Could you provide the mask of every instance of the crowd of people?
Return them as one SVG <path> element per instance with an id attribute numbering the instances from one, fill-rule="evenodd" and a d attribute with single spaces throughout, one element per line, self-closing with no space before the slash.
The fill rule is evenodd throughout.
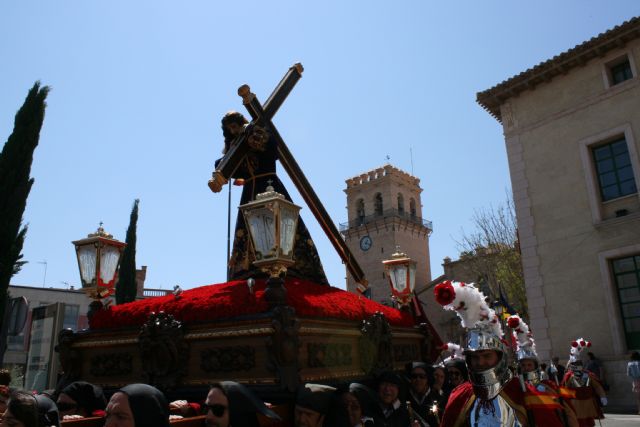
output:
<path id="1" fill-rule="evenodd" d="M 603 367 L 592 352 L 585 352 L 589 357 L 583 362 L 582 352 L 592 344 L 580 337 L 570 344 L 569 363 L 564 368 L 556 356 L 547 367 L 538 358 L 532 332 L 522 318 L 514 314 L 506 320 L 510 333 L 504 336 L 500 322 L 480 291 L 469 285 L 447 282 L 436 286 L 436 300 L 447 309 L 456 310 L 467 332 L 464 347 L 451 343 L 444 347 L 451 355 L 435 366 L 419 361 L 408 363 L 402 373 L 391 371 L 378 372 L 373 382 L 335 385 L 302 384 L 288 402 L 279 401 L 277 407 L 264 402 L 247 386 L 229 380 L 212 384 L 196 403 L 183 400 L 169 401 L 161 391 L 149 384 L 130 384 L 114 392 L 108 400 L 100 387 L 83 381 L 74 382 L 49 393 L 35 394 L 9 388 L 8 373 L 0 370 L 0 427 L 39 427 L 60 426 L 61 421 L 95 417 L 100 419 L 106 427 L 167 427 L 174 420 L 197 417 L 198 424 L 210 427 L 251 427 L 265 425 L 305 427 L 458 427 L 466 426 L 543 427 L 594 427 L 596 419 L 604 418 L 602 408 L 608 405 Z M 634 351 L 627 369 L 640 407 L 640 353 Z"/>

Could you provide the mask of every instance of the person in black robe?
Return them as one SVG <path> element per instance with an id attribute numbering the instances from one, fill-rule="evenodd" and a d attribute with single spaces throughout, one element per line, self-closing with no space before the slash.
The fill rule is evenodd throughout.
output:
<path id="1" fill-rule="evenodd" d="M 106 418 L 104 427 L 109 427 L 125 425 L 135 427 L 169 427 L 169 405 L 163 393 L 156 388 L 146 384 L 131 384 L 122 388 L 112 395 L 106 409 Z"/>
<path id="2" fill-rule="evenodd" d="M 277 143 L 263 128 L 254 127 L 247 141 L 250 148 L 246 157 L 230 177 L 244 184 L 240 202 L 241 205 L 255 200 L 257 194 L 265 192 L 269 184 L 277 192 L 285 196 L 286 200 L 293 201 L 276 173 Z M 294 264 L 287 269 L 287 276 L 309 280 L 316 283 L 324 285 L 328 284 L 316 247 L 302 219 L 299 218 L 296 232 L 294 248 Z M 264 273 L 254 266 L 255 256 L 243 215 L 240 211 L 237 217 L 232 250 L 229 262 L 230 280 L 242 280 L 251 277 L 265 277 Z M 222 128 L 225 141 L 224 154 L 228 151 L 235 138 L 244 132 L 248 123 L 246 119 L 240 112 L 229 112 L 222 118 Z M 215 161 L 217 166 L 222 159 Z"/>

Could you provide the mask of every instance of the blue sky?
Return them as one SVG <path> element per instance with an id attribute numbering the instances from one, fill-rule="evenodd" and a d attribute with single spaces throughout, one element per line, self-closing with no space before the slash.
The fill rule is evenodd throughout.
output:
<path id="1" fill-rule="evenodd" d="M 501 126 L 475 102 L 475 94 L 640 14 L 638 1 L 539 1 L 534 3 L 497 1 L 327 1 L 317 2 L 269 1 L 270 2 L 153 1 L 0 2 L 0 141 L 4 142 L 12 130 L 14 115 L 36 79 L 51 87 L 45 121 L 31 171 L 35 181 L 24 217 L 30 227 L 23 253 L 29 262 L 13 280 L 12 284 L 42 286 L 47 261 L 46 285 L 56 287 L 80 283 L 72 241 L 84 237 L 104 221 L 106 230 L 124 241 L 133 199 L 141 198 L 136 264 L 148 266 L 147 286 L 168 288 L 179 283 L 184 289 L 225 280 L 227 196 L 211 193 L 206 185 L 223 143 L 218 121 L 228 109 L 244 110 L 235 90 L 246 82 L 263 102 L 289 67 L 301 61 L 306 72 L 273 120 L 336 224 L 346 221 L 345 179 L 383 164 L 388 154 L 391 163 L 411 173 L 410 149 L 413 153 L 413 174 L 421 179 L 423 216 L 435 223 L 430 242 L 433 276 L 440 275 L 443 256 L 457 257 L 456 239 L 471 226 L 473 210 L 502 203 L 510 185 Z M 316 242 L 331 283 L 344 287 L 344 267 L 306 207 L 302 213 Z M 288 180 L 284 180 L 297 203 L 304 203 Z M 235 189 L 234 206 L 240 193 Z"/>

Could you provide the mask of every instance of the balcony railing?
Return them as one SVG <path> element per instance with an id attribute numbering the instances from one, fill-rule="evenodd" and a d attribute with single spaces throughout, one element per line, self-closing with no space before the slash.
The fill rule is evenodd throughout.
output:
<path id="1" fill-rule="evenodd" d="M 428 229 L 430 234 L 433 230 L 432 222 L 411 214 L 405 211 L 401 211 L 397 209 L 384 210 L 381 214 L 375 214 L 357 218 L 348 222 L 338 224 L 341 232 L 345 231 L 351 228 L 355 228 L 382 219 L 395 217 L 403 219 L 415 224 L 420 225 Z"/>
<path id="2" fill-rule="evenodd" d="M 143 289 L 143 297 L 146 298 L 151 297 L 164 296 L 172 293 L 172 291 L 170 290 L 160 289 L 147 288 Z"/>

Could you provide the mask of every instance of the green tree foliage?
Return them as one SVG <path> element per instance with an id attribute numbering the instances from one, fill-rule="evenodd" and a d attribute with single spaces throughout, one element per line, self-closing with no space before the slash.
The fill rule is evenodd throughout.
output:
<path id="1" fill-rule="evenodd" d="M 463 233 L 461 240 L 457 242 L 460 253 L 460 261 L 464 261 L 468 270 L 476 277 L 476 281 L 488 289 L 492 300 L 497 300 L 500 295 L 500 287 L 509 304 L 522 316 L 528 320 L 528 311 L 521 257 L 518 238 L 517 225 L 513 202 L 509 197 L 504 205 L 475 211 L 472 220 L 476 230 L 470 233 Z"/>
<path id="2" fill-rule="evenodd" d="M 12 276 L 18 272 L 24 263 L 21 253 L 27 231 L 27 225 L 22 226 L 22 217 L 26 207 L 27 199 L 34 181 L 30 174 L 34 151 L 38 144 L 45 113 L 46 105 L 45 100 L 49 91 L 49 86 L 40 87 L 40 82 L 36 82 L 28 93 L 24 103 L 15 116 L 13 131 L 4 145 L 0 157 L 0 323 L 3 318 L 8 294 L 7 290 Z"/>
<path id="3" fill-rule="evenodd" d="M 123 252 L 120 264 L 119 279 L 116 290 L 116 303 L 120 304 L 134 301 L 137 294 L 136 271 L 136 233 L 137 227 L 139 199 L 135 199 L 130 217 L 130 221 L 126 235 L 126 246 Z"/>

